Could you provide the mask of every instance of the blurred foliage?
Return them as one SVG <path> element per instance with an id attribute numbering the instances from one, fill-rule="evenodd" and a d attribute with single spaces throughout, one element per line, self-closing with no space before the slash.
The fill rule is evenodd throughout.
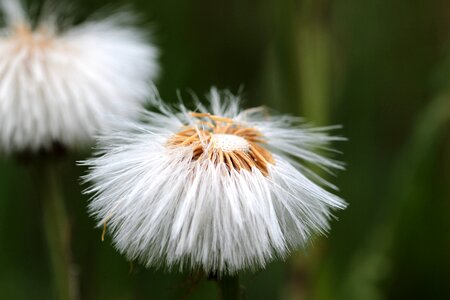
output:
<path id="1" fill-rule="evenodd" d="M 347 170 L 333 180 L 341 189 L 340 195 L 351 204 L 345 212 L 339 212 L 328 237 L 316 239 L 308 249 L 295 254 L 286 262 L 273 262 L 264 271 L 240 276 L 246 299 L 450 299 L 450 133 L 450 3 L 445 0 L 304 0 L 228 1 L 206 0 L 177 1 L 169 0 L 135 0 L 128 3 L 142 15 L 142 26 L 152 28 L 154 39 L 161 49 L 162 76 L 157 83 L 162 99 L 177 102 L 177 89 L 187 101 L 190 89 L 201 96 L 213 85 L 237 91 L 243 86 L 247 105 L 268 105 L 281 112 L 304 115 L 314 124 L 343 124 L 344 128 L 339 133 L 350 140 L 335 146 L 345 153 L 339 158 L 347 163 Z M 71 219 L 73 246 L 81 283 L 81 299 L 211 299 L 217 295 L 215 283 L 191 275 L 145 269 L 137 264 L 132 266 L 107 242 L 101 243 L 100 232 L 86 213 L 86 197 L 82 196 L 78 178 L 85 171 L 74 163 L 90 155 L 86 152 L 72 155 L 63 162 L 64 187 Z M 0 299 L 51 299 L 51 279 L 41 225 L 40 205 L 35 189 L 36 176 L 32 176 L 28 165 L 13 159 L 2 159 L 0 167 Z M 104 0 L 73 0 L 80 18 L 112 2 Z M 112 7 L 125 3 L 113 2 Z"/>

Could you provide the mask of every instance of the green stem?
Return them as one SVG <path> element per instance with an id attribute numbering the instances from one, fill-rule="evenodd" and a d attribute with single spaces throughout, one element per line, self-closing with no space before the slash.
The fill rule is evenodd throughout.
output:
<path id="1" fill-rule="evenodd" d="M 220 298 L 218 299 L 225 300 L 231 300 L 242 299 L 242 295 L 240 286 L 239 282 L 239 278 L 236 274 L 236 276 L 223 276 L 219 278 L 215 279 L 219 287 Z"/>
<path id="2" fill-rule="evenodd" d="M 43 222 L 45 232 L 48 245 L 49 256 L 51 263 L 55 287 L 56 299 L 63 300 L 73 300 L 77 299 L 77 282 L 76 273 L 72 264 L 70 245 L 70 236 L 69 221 L 66 212 L 59 174 L 58 175 L 57 167 L 54 162 L 49 161 L 44 164 L 42 173 L 44 185 L 42 190 Z"/>

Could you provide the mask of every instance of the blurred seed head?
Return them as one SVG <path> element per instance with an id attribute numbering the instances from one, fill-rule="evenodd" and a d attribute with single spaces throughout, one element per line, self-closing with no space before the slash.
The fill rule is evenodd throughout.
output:
<path id="1" fill-rule="evenodd" d="M 95 134 L 112 123 L 107 121 L 110 115 L 134 117 L 153 90 L 148 87 L 158 74 L 157 49 L 147 41 L 147 34 L 133 25 L 134 17 L 128 12 L 116 12 L 109 16 L 101 18 L 93 18 L 78 25 L 68 26 L 69 21 L 56 8 L 34 19 L 29 17 L 20 1 L 12 0 L 0 0 L 5 25 L 0 31 L 0 151 L 8 153 L 15 152 L 48 150 L 56 143 L 68 148 L 78 147 L 91 142 Z"/>

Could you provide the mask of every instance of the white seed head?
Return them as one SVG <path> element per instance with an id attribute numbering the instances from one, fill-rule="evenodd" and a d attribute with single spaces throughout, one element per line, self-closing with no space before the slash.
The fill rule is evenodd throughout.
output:
<path id="1" fill-rule="evenodd" d="M 29 19 L 24 8 L 19 0 L 0 0 L 0 8 L 6 22 L 5 28 L 0 28 L 0 152 L 37 151 L 50 148 L 56 143 L 71 148 L 84 145 L 91 142 L 95 134 L 112 125 L 107 121 L 112 114 L 127 117 L 135 117 L 152 90 L 148 85 L 158 73 L 158 66 L 156 62 L 157 49 L 146 41 L 145 33 L 138 30 L 131 25 L 133 17 L 129 14 L 117 13 L 103 19 L 92 19 L 76 26 L 62 28 L 56 20 L 60 20 L 57 11 L 33 21 Z"/>
<path id="2" fill-rule="evenodd" d="M 333 209 L 345 209 L 345 202 L 319 185 L 327 183 L 308 169 L 307 165 L 315 165 L 327 170 L 334 168 L 343 169 L 341 164 L 316 153 L 316 149 L 324 150 L 329 142 L 341 139 L 326 135 L 327 128 L 313 128 L 303 125 L 297 118 L 285 116 L 269 116 L 261 109 L 239 110 L 238 98 L 229 93 L 212 89 L 209 98 L 211 102 L 210 109 L 198 104 L 199 112 L 189 112 L 183 105 L 178 112 L 161 105 L 160 112 L 146 112 L 143 117 L 145 123 L 129 122 L 123 123 L 123 129 L 112 134 L 100 136 L 98 145 L 99 155 L 84 163 L 91 169 L 85 179 L 93 184 L 86 192 L 94 194 L 89 206 L 90 213 L 97 219 L 98 225 L 111 233 L 115 247 L 130 259 L 137 259 L 148 266 L 188 269 L 199 269 L 220 274 L 237 272 L 244 269 L 258 269 L 278 257 L 284 258 L 294 249 L 305 246 L 313 234 L 327 232 Z"/>

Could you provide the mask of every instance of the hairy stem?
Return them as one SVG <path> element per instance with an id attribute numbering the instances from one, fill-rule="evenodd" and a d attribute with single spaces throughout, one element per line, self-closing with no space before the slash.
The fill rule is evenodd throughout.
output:
<path id="1" fill-rule="evenodd" d="M 242 299 L 242 295 L 240 286 L 239 282 L 239 278 L 236 274 L 236 276 L 223 276 L 219 278 L 216 278 L 216 281 L 219 287 L 219 292 L 220 298 L 218 299 L 225 300 L 229 300 Z"/>

